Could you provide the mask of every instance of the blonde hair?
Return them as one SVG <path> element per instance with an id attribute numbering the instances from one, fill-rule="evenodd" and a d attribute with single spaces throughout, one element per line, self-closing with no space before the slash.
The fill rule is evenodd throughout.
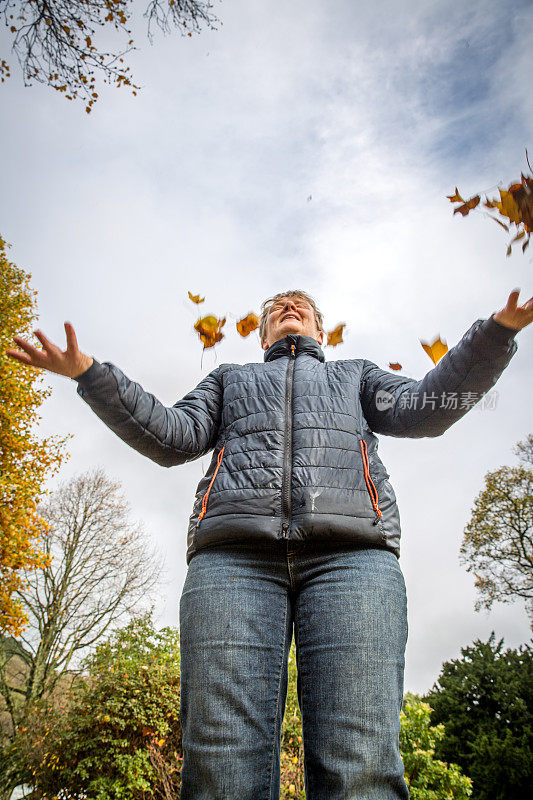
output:
<path id="1" fill-rule="evenodd" d="M 268 318 L 272 305 L 284 297 L 302 299 L 308 302 L 314 312 L 316 325 L 319 332 L 324 332 L 323 325 L 323 318 L 321 313 L 312 297 L 302 290 L 291 290 L 284 292 L 280 292 L 264 301 L 261 305 L 261 311 L 259 319 L 259 336 L 262 343 L 266 334 L 266 327 Z"/>

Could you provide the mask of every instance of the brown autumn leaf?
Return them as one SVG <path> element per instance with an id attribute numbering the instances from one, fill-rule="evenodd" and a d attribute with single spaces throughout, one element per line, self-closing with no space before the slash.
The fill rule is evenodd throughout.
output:
<path id="1" fill-rule="evenodd" d="M 441 358 L 445 355 L 448 350 L 448 347 L 445 341 L 440 339 L 440 334 L 431 344 L 420 340 L 422 346 L 435 365 L 436 365 Z"/>
<path id="2" fill-rule="evenodd" d="M 346 326 L 346 323 L 341 323 L 332 330 L 327 333 L 327 346 L 336 346 L 341 343 L 343 343 L 343 330 Z"/>
<path id="3" fill-rule="evenodd" d="M 452 203 L 457 202 L 465 203 L 463 202 L 465 202 L 459 193 L 457 187 L 455 187 L 455 193 L 454 195 L 446 196 Z"/>
<path id="4" fill-rule="evenodd" d="M 203 302 L 204 302 L 205 298 L 206 297 L 200 298 L 200 294 L 194 295 L 189 291 L 188 292 L 189 297 L 195 304 L 199 304 Z"/>
<path id="5" fill-rule="evenodd" d="M 500 194 L 500 202 L 496 203 L 499 213 L 503 216 L 508 218 L 511 223 L 518 224 L 521 222 L 521 217 L 520 210 L 511 192 L 504 190 L 499 190 Z"/>
<path id="6" fill-rule="evenodd" d="M 516 225 L 515 235 L 508 244 L 506 255 L 511 256 L 512 246 L 515 242 L 525 239 L 522 244 L 522 252 L 526 250 L 529 245 L 530 236 L 533 231 L 533 175 L 524 175 L 522 172 L 520 181 L 512 182 L 507 189 L 498 189 L 499 197 L 490 198 L 485 195 L 484 207 L 495 213 L 485 213 L 507 232 L 511 231 L 510 225 Z M 465 216 L 479 203 L 477 195 L 461 206 L 454 209 L 454 214 L 458 212 Z M 456 187 L 455 195 L 446 196 L 453 202 L 460 202 L 460 196 Z M 532 169 L 528 158 L 528 154 L 526 149 L 526 160 L 530 169 Z M 494 215 L 499 213 L 500 219 Z"/>
<path id="7" fill-rule="evenodd" d="M 533 232 L 533 178 L 521 175 L 521 183 L 515 184 L 509 187 L 509 192 L 512 196 L 520 212 L 521 217 L 521 221 L 524 226 L 525 230 L 529 233 Z"/>
<path id="8" fill-rule="evenodd" d="M 468 213 L 478 205 L 480 201 L 480 195 L 475 195 L 465 202 L 460 206 L 454 209 L 454 214 L 459 213 L 464 217 L 468 215 Z"/>
<path id="9" fill-rule="evenodd" d="M 204 349 L 212 347 L 224 337 L 224 334 L 220 331 L 226 321 L 225 317 L 221 320 L 212 315 L 209 315 L 195 322 L 194 328 L 198 333 L 204 345 Z"/>
<path id="10" fill-rule="evenodd" d="M 389 363 L 389 368 L 397 371 L 402 369 L 402 365 L 396 362 L 392 363 Z"/>
<path id="11" fill-rule="evenodd" d="M 502 227 L 508 232 L 509 232 L 509 227 L 500 220 L 495 217 L 491 217 L 491 219 L 497 223 Z"/>
<path id="12" fill-rule="evenodd" d="M 259 320 L 256 314 L 252 312 L 250 312 L 243 318 L 236 323 L 236 328 L 239 334 L 243 337 L 247 337 L 248 335 L 259 327 Z"/>

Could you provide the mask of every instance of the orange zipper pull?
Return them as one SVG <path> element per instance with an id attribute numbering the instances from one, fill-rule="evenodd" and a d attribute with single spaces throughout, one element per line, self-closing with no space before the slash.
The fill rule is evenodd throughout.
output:
<path id="1" fill-rule="evenodd" d="M 202 499 L 202 509 L 198 517 L 197 525 L 205 514 L 207 509 L 207 502 L 210 491 L 220 466 L 222 459 L 223 453 L 225 448 L 225 444 L 220 451 L 217 458 L 217 465 L 207 490 L 204 495 Z"/>
<path id="2" fill-rule="evenodd" d="M 366 484 L 370 495 L 373 507 L 376 513 L 376 517 L 372 525 L 377 525 L 382 515 L 382 513 L 378 505 L 378 495 L 374 484 L 370 476 L 366 442 L 364 440 L 360 440 Z"/>

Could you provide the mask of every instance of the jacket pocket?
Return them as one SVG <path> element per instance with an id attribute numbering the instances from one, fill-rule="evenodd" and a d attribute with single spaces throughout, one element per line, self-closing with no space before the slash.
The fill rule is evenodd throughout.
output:
<path id="1" fill-rule="evenodd" d="M 378 493 L 370 475 L 368 455 L 366 442 L 361 438 L 360 445 L 364 469 L 364 474 L 365 480 L 372 504 L 374 510 L 376 514 L 376 519 L 374 524 L 377 524 L 382 516 L 382 512 L 379 508 L 378 497 Z"/>
<path id="2" fill-rule="evenodd" d="M 222 461 L 225 445 L 221 449 L 218 455 L 217 460 L 217 464 L 214 473 L 207 489 L 202 499 L 202 505 L 201 510 L 199 514 L 197 525 L 199 523 L 206 513 L 207 509 L 207 504 L 209 495 Z"/>

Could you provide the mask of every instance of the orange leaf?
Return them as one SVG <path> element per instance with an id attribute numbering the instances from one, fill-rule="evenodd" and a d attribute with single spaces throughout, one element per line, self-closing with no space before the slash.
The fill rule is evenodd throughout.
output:
<path id="1" fill-rule="evenodd" d="M 249 314 L 240 320 L 236 323 L 236 327 L 239 334 L 243 337 L 247 337 L 252 331 L 256 330 L 259 326 L 259 322 L 258 318 L 255 313 L 251 312 Z"/>
<path id="2" fill-rule="evenodd" d="M 341 343 L 343 343 L 343 330 L 347 324 L 345 323 L 340 324 L 331 331 L 327 332 L 327 346 L 336 346 Z"/>
<path id="3" fill-rule="evenodd" d="M 460 213 L 464 217 L 468 215 L 469 211 L 475 208 L 479 204 L 480 200 L 480 196 L 476 195 L 468 200 L 462 205 L 454 209 L 454 213 Z"/>
<path id="4" fill-rule="evenodd" d="M 197 321 L 194 327 L 199 334 L 200 338 L 204 344 L 204 348 L 209 348 L 213 346 L 222 339 L 224 335 L 221 330 L 226 321 L 226 317 L 220 320 L 213 316 L 209 315 Z"/>
<path id="5" fill-rule="evenodd" d="M 193 295 L 189 290 L 188 293 L 189 296 L 192 301 L 193 302 L 197 304 L 204 302 L 205 298 L 206 297 L 200 298 L 200 297 L 199 293 L 198 295 Z"/>
<path id="6" fill-rule="evenodd" d="M 389 368 L 393 370 L 400 370 L 402 369 L 402 365 L 396 362 L 392 363 L 389 363 Z"/>
<path id="7" fill-rule="evenodd" d="M 510 186 L 509 191 L 513 198 L 518 208 L 520 216 L 520 220 L 524 225 L 525 229 L 530 233 L 533 229 L 533 179 L 522 175 L 522 183 Z"/>
<path id="8" fill-rule="evenodd" d="M 423 348 L 435 365 L 445 355 L 448 350 L 447 343 L 443 340 L 440 339 L 440 334 L 434 342 L 430 344 L 421 340 L 420 341 Z"/>
<path id="9" fill-rule="evenodd" d="M 491 217 L 491 218 L 508 232 L 509 232 L 509 227 L 505 224 L 495 217 Z"/>
<path id="10" fill-rule="evenodd" d="M 521 215 L 517 204 L 513 196 L 513 194 L 508 191 L 500 190 L 500 194 L 501 200 L 498 204 L 498 208 L 501 215 L 507 217 L 512 223 L 519 224 L 521 221 Z"/>
<path id="11" fill-rule="evenodd" d="M 465 203 L 463 202 L 465 202 L 459 193 L 457 187 L 455 187 L 455 194 L 452 196 L 446 196 L 452 203 L 457 202 Z"/>

